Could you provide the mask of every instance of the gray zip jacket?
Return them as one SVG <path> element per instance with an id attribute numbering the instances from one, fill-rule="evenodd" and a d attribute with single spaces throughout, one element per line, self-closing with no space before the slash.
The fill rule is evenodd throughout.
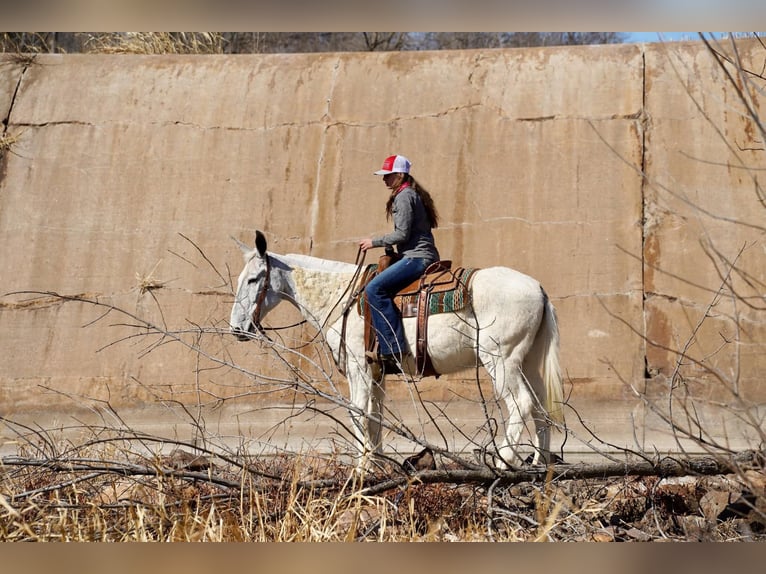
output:
<path id="1" fill-rule="evenodd" d="M 439 255 L 435 242 L 427 213 L 420 197 L 412 187 L 408 186 L 399 192 L 394 199 L 392 210 L 394 225 L 394 231 L 388 234 L 373 238 L 372 243 L 374 247 L 396 246 L 398 253 L 405 257 L 426 259 L 429 264 L 439 260 Z"/>

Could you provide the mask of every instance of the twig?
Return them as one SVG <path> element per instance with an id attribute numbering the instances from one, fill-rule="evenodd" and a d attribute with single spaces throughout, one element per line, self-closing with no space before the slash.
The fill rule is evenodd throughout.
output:
<path id="1" fill-rule="evenodd" d="M 177 233 L 184 239 L 190 243 L 199 253 L 202 257 L 210 266 L 219 278 L 223 281 L 223 285 L 228 285 L 233 295 L 233 290 L 230 284 L 227 280 L 217 269 L 211 260 L 207 256 L 203 250 L 193 241 L 188 237 L 182 233 Z"/>

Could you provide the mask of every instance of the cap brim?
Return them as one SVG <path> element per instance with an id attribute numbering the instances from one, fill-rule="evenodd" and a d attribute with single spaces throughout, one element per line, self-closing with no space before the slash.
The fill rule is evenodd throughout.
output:
<path id="1" fill-rule="evenodd" d="M 385 170 L 379 170 L 375 172 L 374 171 L 373 175 L 379 175 L 377 176 L 384 175 L 394 173 L 393 171 Z"/>

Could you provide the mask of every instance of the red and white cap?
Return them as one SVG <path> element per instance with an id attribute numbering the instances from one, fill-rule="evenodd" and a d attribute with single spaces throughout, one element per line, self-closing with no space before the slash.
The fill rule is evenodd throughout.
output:
<path id="1" fill-rule="evenodd" d="M 411 162 L 406 157 L 399 155 L 393 155 L 386 158 L 383 163 L 382 168 L 374 173 L 374 175 L 384 175 L 394 173 L 409 173 Z"/>

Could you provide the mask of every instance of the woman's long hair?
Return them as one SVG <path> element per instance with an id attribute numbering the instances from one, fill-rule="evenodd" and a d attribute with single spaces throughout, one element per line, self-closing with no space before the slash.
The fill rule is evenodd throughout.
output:
<path id="1" fill-rule="evenodd" d="M 438 228 L 439 216 L 435 204 L 430 193 L 409 174 L 405 174 L 402 184 L 409 182 L 414 191 L 419 195 L 423 204 L 430 222 L 430 228 Z M 393 212 L 393 206 L 395 194 L 391 193 L 386 205 L 386 212 L 387 220 L 391 219 Z"/>

